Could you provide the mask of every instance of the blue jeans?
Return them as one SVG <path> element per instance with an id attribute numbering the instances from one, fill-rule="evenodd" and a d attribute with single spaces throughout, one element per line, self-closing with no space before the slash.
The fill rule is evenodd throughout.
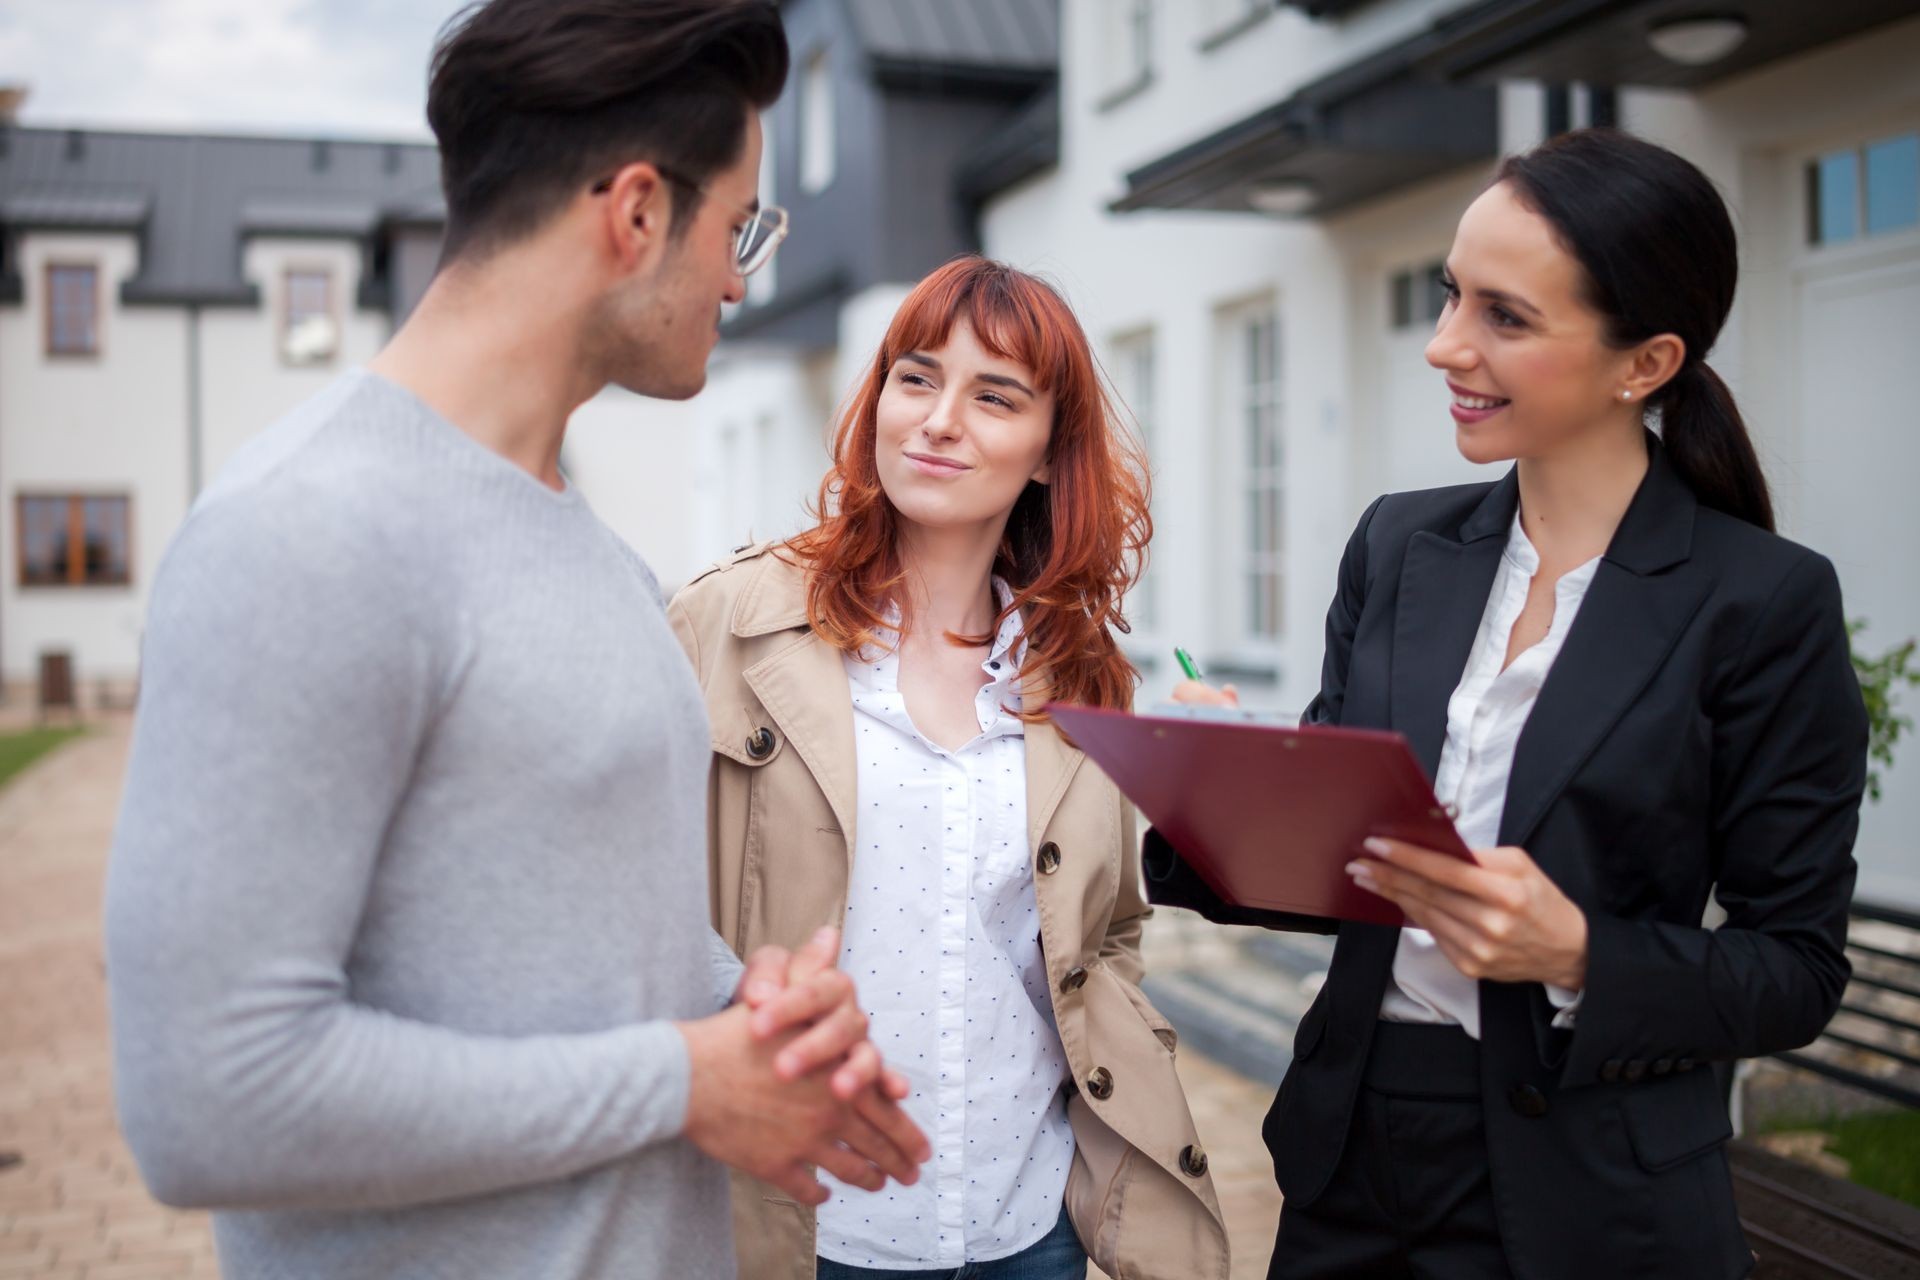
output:
<path id="1" fill-rule="evenodd" d="M 1085 1280 L 1088 1258 L 1063 1207 L 1059 1222 L 1044 1238 L 1015 1254 L 990 1261 L 968 1263 L 956 1269 L 896 1270 L 859 1268 L 821 1258 L 817 1259 L 817 1280 Z"/>

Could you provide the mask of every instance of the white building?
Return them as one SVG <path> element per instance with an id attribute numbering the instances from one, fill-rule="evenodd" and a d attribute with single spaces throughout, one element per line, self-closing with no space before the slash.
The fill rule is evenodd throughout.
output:
<path id="1" fill-rule="evenodd" d="M 370 358 L 424 287 L 437 257 L 440 217 L 437 153 L 419 145 L 19 128 L 0 116 L 0 504 L 0 675 L 17 693 L 32 680 L 42 653 L 67 652 L 87 698 L 106 685 L 129 687 L 137 669 L 139 635 L 155 564 L 198 491 L 243 441 L 345 369 Z"/>
<path id="2" fill-rule="evenodd" d="M 1869 2 L 1719 6 L 1750 16 L 1648 35 L 1663 4 L 1587 6 L 1538 0 L 1326 0 L 1278 5 L 1251 0 L 1064 0 L 1061 50 L 1059 165 L 991 199 L 983 220 L 986 251 L 1059 280 L 1102 346 L 1105 362 L 1147 434 L 1155 466 L 1157 535 L 1148 589 L 1133 610 L 1148 699 L 1170 684 L 1174 643 L 1270 705 L 1301 707 L 1317 688 L 1324 616 L 1340 554 L 1359 512 L 1378 492 L 1469 480 L 1475 472 L 1455 454 L 1445 388 L 1421 355 L 1439 304 L 1426 282 L 1500 153 L 1526 148 L 1555 128 L 1606 120 L 1682 151 L 1716 179 L 1742 234 L 1743 278 L 1735 313 L 1711 361 L 1737 391 L 1775 490 L 1784 532 L 1832 557 L 1871 652 L 1920 632 L 1920 436 L 1914 418 L 1920 383 L 1920 5 Z M 1861 833 L 1862 895 L 1920 904 L 1920 750 L 1909 742 Z"/>

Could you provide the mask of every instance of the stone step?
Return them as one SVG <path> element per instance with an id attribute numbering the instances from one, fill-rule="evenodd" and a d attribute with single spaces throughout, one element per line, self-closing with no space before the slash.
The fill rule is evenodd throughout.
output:
<path id="1" fill-rule="evenodd" d="M 1256 934 L 1235 940 L 1235 946 L 1204 963 L 1161 968 L 1150 974 L 1144 986 L 1148 996 L 1190 1047 L 1245 1076 L 1277 1086 L 1291 1061 L 1291 1046 L 1296 1026 L 1318 989 L 1331 948 L 1315 938 L 1305 940 Z"/>

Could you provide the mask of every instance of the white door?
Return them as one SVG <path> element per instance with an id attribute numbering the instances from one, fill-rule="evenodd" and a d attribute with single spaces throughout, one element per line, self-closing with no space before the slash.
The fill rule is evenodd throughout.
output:
<path id="1" fill-rule="evenodd" d="M 1853 232 L 1813 245 L 1820 233 L 1800 221 L 1795 288 L 1798 436 L 1797 475 L 1781 478 L 1798 488 L 1793 526 L 1782 531 L 1828 556 L 1838 571 L 1848 615 L 1870 623 L 1856 643 L 1873 654 L 1920 633 L 1920 223 L 1906 225 L 1904 213 L 1874 191 L 1876 204 L 1857 210 Z M 1862 812 L 1860 896 L 1920 908 L 1920 737 L 1911 733 L 1898 744 L 1896 767 L 1880 770 L 1885 797 Z M 1920 690 L 1907 690 L 1899 709 L 1920 720 Z M 1862 138 L 1860 152 L 1865 158 L 1873 139 Z M 1878 229 L 1869 219 L 1875 207 L 1882 215 Z M 1897 220 L 1888 226 L 1884 213 L 1893 206 Z"/>

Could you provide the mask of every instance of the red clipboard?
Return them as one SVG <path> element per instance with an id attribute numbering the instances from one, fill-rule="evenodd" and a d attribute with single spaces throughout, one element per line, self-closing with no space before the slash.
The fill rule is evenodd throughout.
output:
<path id="1" fill-rule="evenodd" d="M 1056 704 L 1048 712 L 1088 758 L 1101 767 L 1217 895 L 1236 905 L 1371 923 L 1401 925 L 1403 915 L 1390 901 L 1356 887 L 1344 870 L 1370 835 L 1397 839 L 1473 860 L 1403 736 L 1392 732 L 1323 727 L 1287 728 L 1225 720 L 1152 716 Z"/>

